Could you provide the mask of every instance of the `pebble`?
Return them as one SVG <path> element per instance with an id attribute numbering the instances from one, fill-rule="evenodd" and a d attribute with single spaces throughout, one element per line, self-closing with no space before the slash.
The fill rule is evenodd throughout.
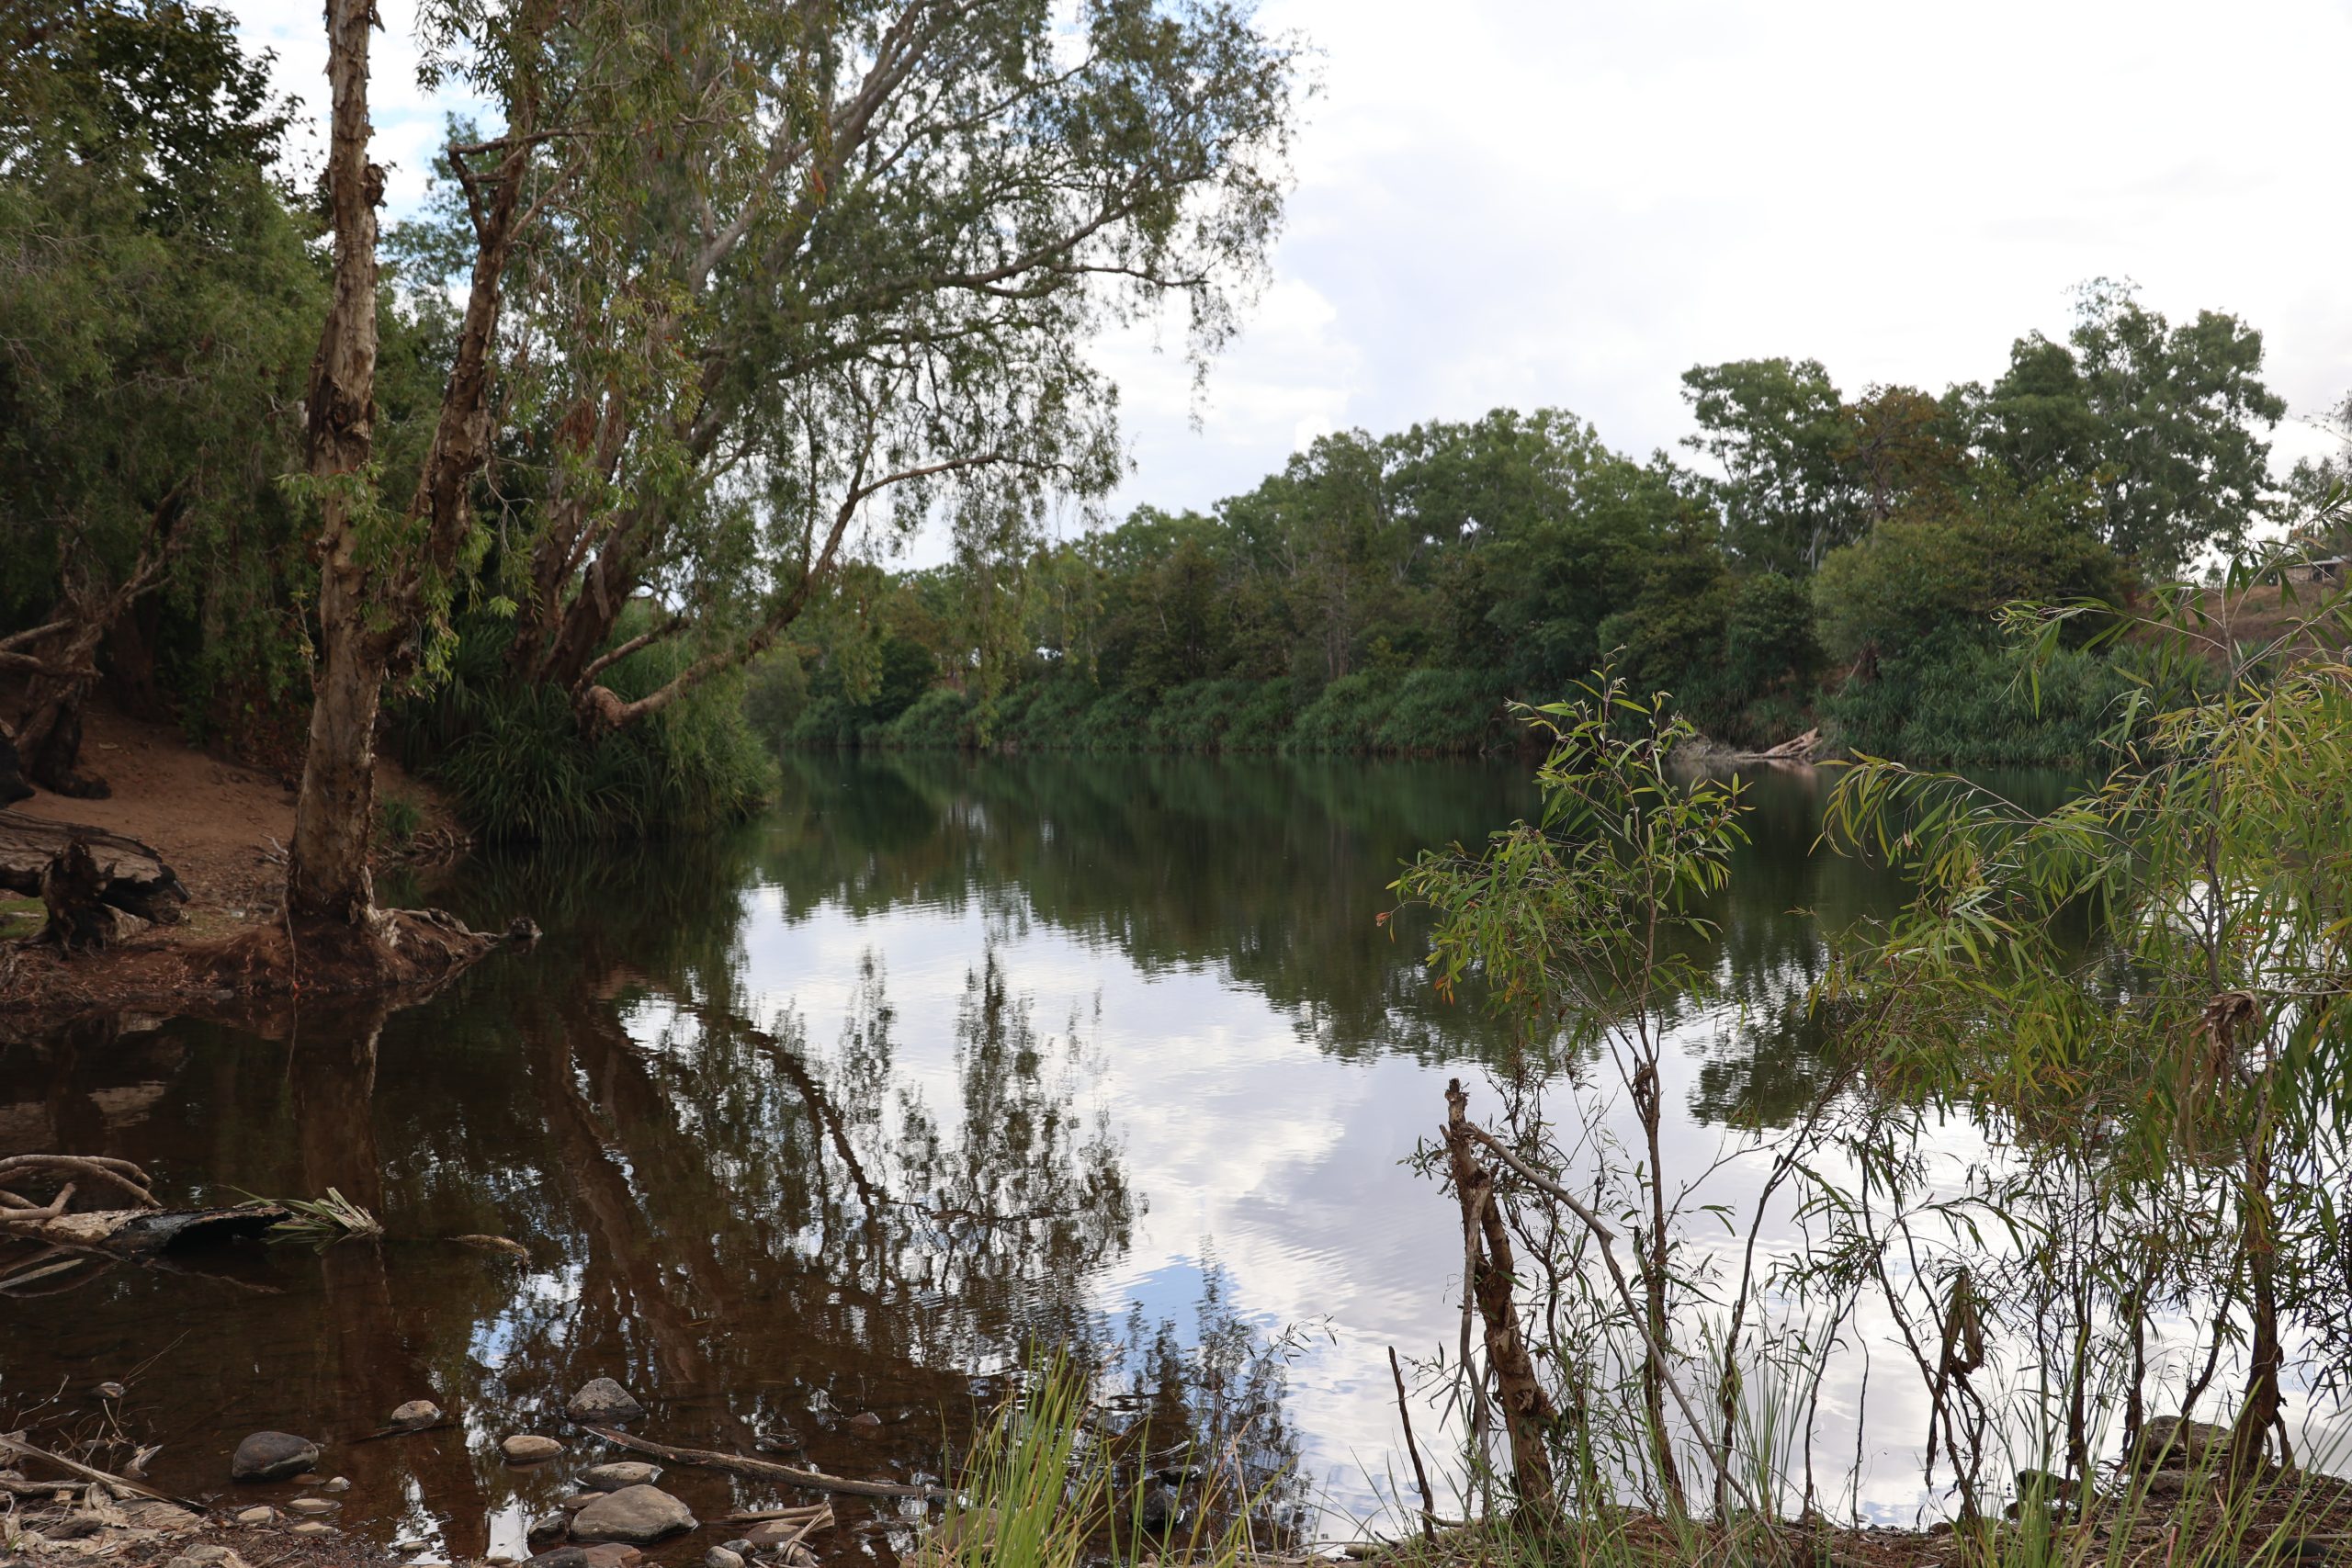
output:
<path id="1" fill-rule="evenodd" d="M 238 1523 L 250 1526 L 268 1523 L 277 1517 L 276 1510 L 266 1506 L 256 1506 L 241 1511 L 234 1516 Z"/>
<path id="2" fill-rule="evenodd" d="M 723 1546 L 714 1546 L 707 1551 L 704 1559 L 705 1568 L 745 1568 L 745 1560 L 741 1554 Z"/>
<path id="3" fill-rule="evenodd" d="M 634 1546 L 617 1542 L 603 1542 L 583 1548 L 586 1568 L 634 1568 L 643 1561 L 643 1553 Z"/>
<path id="4" fill-rule="evenodd" d="M 348 1478 L 337 1475 L 322 1484 L 321 1490 L 332 1494 L 343 1494 L 350 1489 L 351 1483 Z"/>
<path id="5" fill-rule="evenodd" d="M 561 1451 L 561 1444 L 551 1438 L 532 1434 L 515 1434 L 505 1438 L 502 1445 L 502 1451 L 508 1461 L 515 1463 L 537 1462 L 553 1457 Z"/>
<path id="6" fill-rule="evenodd" d="M 746 1539 L 738 1538 L 722 1543 L 725 1549 L 740 1555 L 748 1554 L 752 1549 L 751 1542 Z"/>
<path id="7" fill-rule="evenodd" d="M 526 1568 L 587 1568 L 588 1559 L 585 1551 L 578 1546 L 560 1546 L 538 1553 L 526 1560 Z"/>
<path id="8" fill-rule="evenodd" d="M 118 1400 L 123 1397 L 126 1391 L 124 1385 L 118 1382 L 109 1381 L 98 1384 L 96 1391 L 104 1397 L 110 1400 Z"/>
<path id="9" fill-rule="evenodd" d="M 867 1411 L 849 1418 L 848 1426 L 869 1430 L 877 1428 L 883 1424 L 881 1416 L 876 1413 Z"/>
<path id="10" fill-rule="evenodd" d="M 335 1533 L 334 1527 L 316 1520 L 306 1520 L 290 1527 L 290 1534 L 311 1537 L 330 1535 Z"/>
<path id="11" fill-rule="evenodd" d="M 321 1516 L 334 1512 L 341 1505 L 328 1498 L 303 1496 L 292 1499 L 286 1506 L 290 1512 L 309 1516 Z"/>
<path id="12" fill-rule="evenodd" d="M 397 1407 L 390 1414 L 389 1425 L 401 1427 L 414 1427 L 427 1426 L 441 1420 L 443 1412 L 429 1400 L 418 1399 L 407 1402 Z"/>

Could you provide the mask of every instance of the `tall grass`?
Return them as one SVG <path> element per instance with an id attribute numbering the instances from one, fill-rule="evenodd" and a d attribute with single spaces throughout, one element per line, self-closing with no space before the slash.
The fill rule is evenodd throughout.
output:
<path id="1" fill-rule="evenodd" d="M 2009 646 L 1956 630 L 1939 633 L 1900 655 L 1886 656 L 1870 678 L 1851 680 L 1822 705 L 1845 748 L 1919 766 L 2079 765 L 2093 759 L 2119 715 L 2118 702 L 2132 688 L 2128 677 L 2109 660 L 2092 652 L 2067 650 L 2054 653 L 2041 672 L 2039 698 L 2026 679 L 2022 652 Z"/>
<path id="2" fill-rule="evenodd" d="M 1365 673 L 1345 675 L 1329 683 L 1299 715 L 1284 745 L 1286 750 L 1304 752 L 1359 752 L 1373 750 L 1396 694 L 1387 679 Z"/>
<path id="3" fill-rule="evenodd" d="M 1396 688 L 1387 710 L 1373 738 L 1374 747 L 1382 750 L 1412 753 L 1464 753 L 1481 750 L 1495 742 L 1503 730 L 1504 701 L 1500 682 L 1492 676 L 1463 670 L 1422 669 L 1412 671 Z"/>
<path id="4" fill-rule="evenodd" d="M 563 691 L 514 680 L 503 666 L 505 624 L 492 620 L 463 630 L 451 674 L 426 697 L 399 705 L 392 716 L 392 743 L 404 763 L 448 789 L 468 826 L 484 839 L 509 840 L 612 840 L 703 829 L 748 816 L 770 799 L 776 782 L 775 763 L 745 720 L 739 682 L 721 677 L 619 732 L 593 739 L 584 734 Z M 660 687 L 689 660 L 689 650 L 671 643 L 645 649 L 605 672 L 604 682 L 626 701 Z"/>
<path id="5" fill-rule="evenodd" d="M 1024 1380 L 1025 1388 L 998 1406 L 959 1472 L 946 1516 L 922 1545 L 914 1560 L 934 1568 L 1079 1568 L 1088 1564 L 1154 1562 L 1227 1568 L 1253 1560 L 1250 1499 L 1221 1499 L 1206 1494 L 1193 1499 L 1172 1532 L 1144 1529 L 1141 1486 L 1123 1483 L 1119 1444 L 1093 1427 L 1088 1380 L 1067 1361 L 1057 1358 Z M 1202 1486 L 1216 1485 L 1213 1466 Z"/>

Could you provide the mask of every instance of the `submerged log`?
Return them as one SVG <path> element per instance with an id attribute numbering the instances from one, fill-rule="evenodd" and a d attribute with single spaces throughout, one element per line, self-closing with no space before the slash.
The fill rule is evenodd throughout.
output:
<path id="1" fill-rule="evenodd" d="M 0 889 L 43 899 L 50 907 L 51 927 L 42 936 L 71 947 L 104 941 L 111 922 L 99 911 L 113 908 L 157 923 L 174 923 L 189 895 L 183 882 L 155 850 L 136 840 L 96 829 L 0 811 Z"/>

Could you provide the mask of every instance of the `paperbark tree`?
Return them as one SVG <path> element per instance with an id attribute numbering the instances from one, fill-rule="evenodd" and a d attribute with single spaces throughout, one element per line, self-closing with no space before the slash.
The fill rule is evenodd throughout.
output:
<path id="1" fill-rule="evenodd" d="M 384 174 L 368 160 L 368 34 L 375 14 L 368 0 L 329 0 L 327 12 L 333 113 L 326 180 L 334 240 L 334 285 L 308 397 L 307 484 L 319 507 L 319 656 L 309 738 L 288 872 L 288 908 L 298 923 L 360 935 L 379 947 L 398 942 L 376 909 L 368 860 L 373 808 L 376 723 L 387 680 L 417 667 L 474 536 L 473 486 L 489 458 L 491 366 L 505 277 L 523 233 L 583 169 L 587 152 L 542 157 L 551 141 L 594 141 L 598 132 L 564 116 L 582 109 L 583 93 L 549 103 L 540 57 L 579 45 L 562 4 L 526 4 L 472 43 L 484 72 L 502 88 L 508 124 L 501 137 L 448 149 L 470 227 L 470 274 L 449 370 L 410 501 L 397 513 L 379 502 L 374 460 L 379 208 Z"/>
<path id="2" fill-rule="evenodd" d="M 591 730 L 640 721 L 774 643 L 829 582 L 871 511 L 904 526 L 938 511 L 1032 517 L 1051 493 L 1107 489 L 1119 469 L 1112 389 L 1085 353 L 1098 331 L 1183 299 L 1198 355 L 1218 347 L 1262 267 L 1276 222 L 1294 90 L 1293 51 L 1227 4 L 1086 0 L 1077 21 L 1037 1 L 866 0 L 743 12 L 662 38 L 679 62 L 680 133 L 642 139 L 627 209 L 583 231 L 615 238 L 545 247 L 516 274 L 524 316 L 509 375 L 525 435 L 513 482 L 528 531 L 499 585 L 518 605 L 508 666 L 516 679 L 562 690 Z M 605 672 L 639 648 L 683 636 L 696 647 L 673 679 L 629 701 L 604 685 Z M 633 598 L 660 610 L 638 637 L 614 641 Z"/>

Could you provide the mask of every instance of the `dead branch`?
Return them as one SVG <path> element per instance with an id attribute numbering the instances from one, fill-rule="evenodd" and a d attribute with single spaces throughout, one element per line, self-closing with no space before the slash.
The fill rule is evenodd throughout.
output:
<path id="1" fill-rule="evenodd" d="M 814 1490 L 873 1497 L 912 1497 L 933 1502 L 948 1502 L 950 1494 L 938 1487 L 849 1479 L 739 1455 L 666 1446 L 611 1427 L 586 1426 L 582 1429 L 617 1447 L 677 1464 L 698 1466 Z"/>
<path id="2" fill-rule="evenodd" d="M 0 1436 L 0 1453 L 12 1453 L 45 1462 L 88 1481 L 101 1483 L 121 1495 L 134 1495 L 184 1508 L 208 1517 L 212 1512 L 206 1505 L 165 1494 L 123 1477 L 51 1452 L 10 1436 Z"/>

